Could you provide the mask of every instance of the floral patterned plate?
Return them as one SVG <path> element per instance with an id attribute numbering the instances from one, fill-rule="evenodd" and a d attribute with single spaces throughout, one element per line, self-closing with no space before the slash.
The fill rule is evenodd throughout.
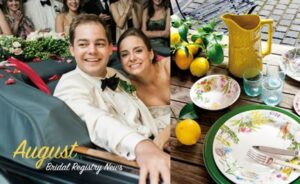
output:
<path id="1" fill-rule="evenodd" d="M 288 51 L 282 55 L 282 62 L 280 63 L 280 67 L 281 69 L 286 71 L 286 75 L 287 75 L 291 78 L 297 81 L 300 81 L 300 48 L 295 48 L 293 49 Z"/>
<path id="2" fill-rule="evenodd" d="M 209 110 L 218 110 L 223 109 L 231 105 L 237 100 L 240 95 L 241 90 L 239 84 L 233 79 L 225 75 L 211 75 L 200 79 L 196 82 L 193 85 L 190 91 L 190 95 L 192 102 L 198 106 L 198 107 Z"/>
<path id="3" fill-rule="evenodd" d="M 300 172 L 296 171 L 291 168 L 273 164 L 269 166 L 261 165 L 248 157 L 247 152 L 254 145 L 270 146 L 275 147 L 292 150 L 300 149 L 300 119 L 288 112 L 278 108 L 265 106 L 244 106 L 225 115 L 216 122 L 218 127 L 217 130 L 214 126 L 215 132 L 212 138 L 212 132 L 208 136 L 213 141 L 206 141 L 205 152 L 204 156 L 207 155 L 207 146 L 208 142 L 211 142 L 212 155 L 214 162 L 219 170 L 227 179 L 224 179 L 225 183 L 231 181 L 235 183 L 252 184 L 262 184 L 266 183 L 279 184 L 291 183 L 300 176 Z M 300 165 L 300 159 L 285 156 L 273 155 L 272 156 L 292 163 Z"/>
<path id="4" fill-rule="evenodd" d="M 300 90 L 296 95 L 293 102 L 293 106 L 296 113 L 300 116 Z"/>

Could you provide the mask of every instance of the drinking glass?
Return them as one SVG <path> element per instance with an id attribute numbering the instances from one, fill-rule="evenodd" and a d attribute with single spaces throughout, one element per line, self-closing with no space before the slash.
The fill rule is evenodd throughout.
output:
<path id="1" fill-rule="evenodd" d="M 263 81 L 262 88 L 262 98 L 265 104 L 272 106 L 278 105 L 280 103 L 282 96 L 283 84 L 283 80 L 282 80 L 278 77 L 267 76 Z"/>
<path id="2" fill-rule="evenodd" d="M 284 84 L 285 76 L 285 69 L 283 68 L 281 68 L 275 65 L 276 66 L 267 65 L 266 76 L 262 84 L 262 98 L 265 104 L 272 106 L 278 105 L 280 102 L 282 98 L 282 93 Z"/>
<path id="3" fill-rule="evenodd" d="M 262 83 L 263 77 L 262 73 L 259 69 L 255 68 L 248 68 L 243 74 L 243 87 L 246 94 L 247 95 L 253 97 L 259 96 L 261 94 L 262 90 Z"/>

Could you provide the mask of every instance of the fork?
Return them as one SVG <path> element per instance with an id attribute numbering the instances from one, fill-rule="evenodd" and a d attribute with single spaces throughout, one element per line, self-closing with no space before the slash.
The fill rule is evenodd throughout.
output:
<path id="1" fill-rule="evenodd" d="M 272 164 L 272 163 L 280 165 L 289 167 L 295 169 L 300 170 L 300 165 L 299 165 L 288 163 L 284 161 L 277 159 L 274 158 L 270 156 L 259 152 L 252 149 L 249 149 L 247 153 L 248 156 L 252 159 L 256 161 L 257 163 L 268 166 Z"/>

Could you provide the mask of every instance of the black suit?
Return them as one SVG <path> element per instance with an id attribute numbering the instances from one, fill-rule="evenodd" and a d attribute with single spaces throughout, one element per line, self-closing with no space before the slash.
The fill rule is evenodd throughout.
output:
<path id="1" fill-rule="evenodd" d="M 110 20 L 106 22 L 109 26 L 111 31 L 111 35 L 113 40 L 113 43 L 116 43 L 115 37 L 116 31 L 116 26 L 112 16 L 109 9 L 109 4 L 108 0 L 104 0 L 105 4 L 104 8 L 102 4 L 100 1 L 101 0 L 86 0 L 83 3 L 81 10 L 86 13 L 94 14 L 98 15 L 102 14 L 106 14 L 111 16 L 111 18 Z"/>

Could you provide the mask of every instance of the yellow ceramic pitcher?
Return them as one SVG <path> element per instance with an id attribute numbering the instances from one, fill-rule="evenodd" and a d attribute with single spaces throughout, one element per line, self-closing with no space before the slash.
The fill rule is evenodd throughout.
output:
<path id="1" fill-rule="evenodd" d="M 261 20 L 258 15 L 240 15 L 226 14 L 221 17 L 227 26 L 229 34 L 229 62 L 228 66 L 229 68 L 229 72 L 235 76 L 242 78 L 244 71 L 248 68 L 257 68 L 262 70 L 262 58 L 267 55 L 271 53 L 272 35 L 272 26 L 273 20 L 269 19 Z M 262 51 L 261 44 L 261 28 L 264 24 L 268 24 L 268 38 L 266 50 Z"/>

